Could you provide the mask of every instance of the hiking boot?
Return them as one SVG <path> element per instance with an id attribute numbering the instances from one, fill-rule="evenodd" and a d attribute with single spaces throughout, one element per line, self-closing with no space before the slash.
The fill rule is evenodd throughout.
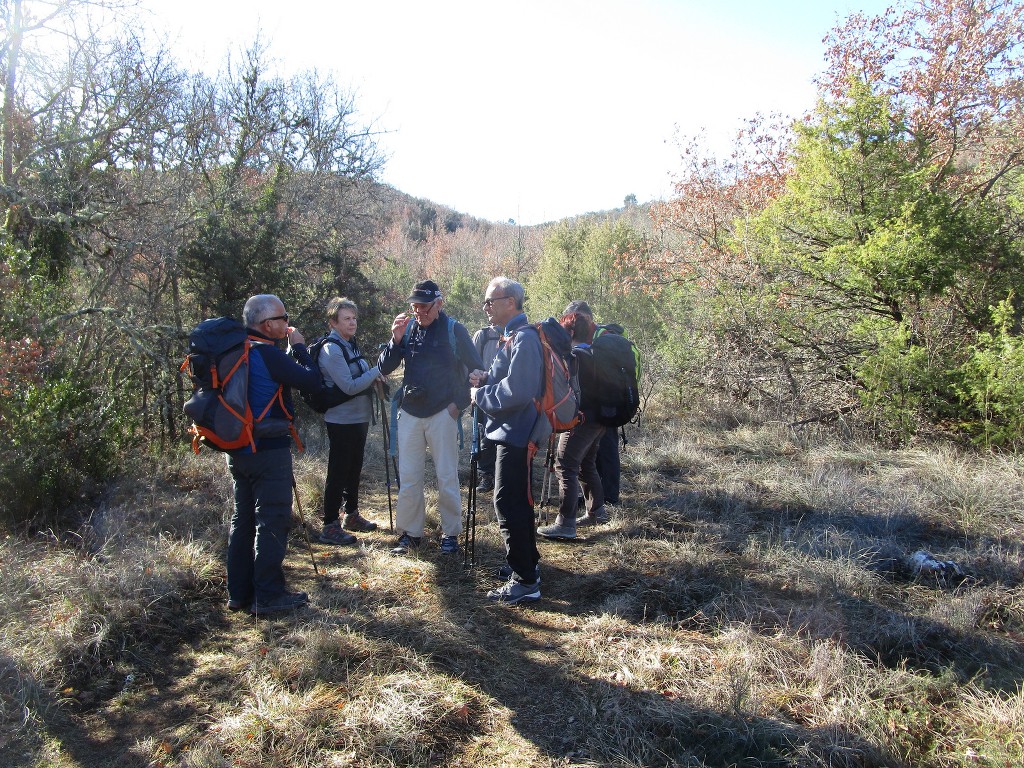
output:
<path id="1" fill-rule="evenodd" d="M 534 601 L 540 599 L 541 595 L 538 581 L 531 584 L 525 584 L 510 578 L 508 582 L 498 589 L 492 590 L 487 593 L 487 599 L 510 605 L 525 601 Z"/>
<path id="2" fill-rule="evenodd" d="M 557 515 L 554 524 L 537 528 L 537 534 L 546 538 L 556 540 L 572 540 L 576 538 L 576 526 L 578 522 L 578 518 L 574 520 L 572 524 L 567 524 L 562 515 Z"/>
<path id="3" fill-rule="evenodd" d="M 320 542 L 335 545 L 346 545 L 355 544 L 357 541 L 356 537 L 342 530 L 340 522 L 336 521 L 324 526 L 321 532 L 317 537 Z"/>
<path id="4" fill-rule="evenodd" d="M 363 532 L 371 532 L 377 530 L 378 524 L 364 518 L 358 512 L 344 515 L 343 528 L 350 531 Z"/>
<path id="5" fill-rule="evenodd" d="M 304 606 L 308 604 L 308 595 L 304 592 L 285 592 L 284 594 L 272 600 L 262 603 L 257 601 L 252 604 L 250 611 L 253 615 L 259 615 L 273 613 L 290 611 Z"/>
<path id="6" fill-rule="evenodd" d="M 591 513 L 582 515 L 576 518 L 575 524 L 577 528 L 602 524 L 609 522 L 609 517 L 604 505 Z"/>
<path id="7" fill-rule="evenodd" d="M 503 580 L 510 580 L 513 576 L 513 571 L 510 565 L 506 564 L 499 567 L 496 571 L 497 577 Z M 539 562 L 535 567 L 535 576 L 536 582 L 539 586 L 541 580 Z"/>
<path id="8" fill-rule="evenodd" d="M 494 487 L 494 479 L 493 475 L 486 473 L 481 473 L 479 482 L 475 489 L 479 492 L 485 492 L 492 491 Z"/>
<path id="9" fill-rule="evenodd" d="M 406 554 L 414 550 L 418 549 L 421 543 L 421 537 L 414 537 L 403 531 L 395 547 L 390 550 L 392 554 Z"/>
<path id="10" fill-rule="evenodd" d="M 240 600 L 229 598 L 227 605 L 228 610 L 233 611 L 248 611 L 252 603 L 252 599 Z"/>
<path id="11" fill-rule="evenodd" d="M 460 550 L 458 541 L 458 537 L 453 535 L 454 536 L 442 536 L 440 542 L 440 551 L 444 554 L 458 554 Z"/>

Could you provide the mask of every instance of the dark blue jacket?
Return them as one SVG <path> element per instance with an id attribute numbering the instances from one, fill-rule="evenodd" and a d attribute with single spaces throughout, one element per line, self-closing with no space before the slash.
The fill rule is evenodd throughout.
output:
<path id="1" fill-rule="evenodd" d="M 405 390 L 402 403 L 402 409 L 419 418 L 430 417 L 454 403 L 462 411 L 470 403 L 468 371 L 483 368 L 483 364 L 465 327 L 455 320 L 453 326 L 457 355 L 452 349 L 449 337 L 448 317 L 442 310 L 431 324 L 425 327 L 416 326 L 408 335 L 408 347 L 405 335 L 398 343 L 392 338 L 378 359 L 378 369 L 385 375 L 395 371 L 404 360 L 403 386 Z"/>
<path id="2" fill-rule="evenodd" d="M 279 385 L 283 385 L 283 402 L 287 415 L 279 402 L 272 403 L 266 418 L 287 419 L 289 414 L 295 415 L 290 387 L 295 387 L 310 392 L 318 390 L 321 384 L 321 376 L 319 370 L 311 358 L 304 344 L 293 345 L 291 353 L 295 359 L 276 345 L 275 341 L 250 328 L 246 330 L 251 337 L 266 339 L 263 343 L 253 343 L 249 357 L 249 374 L 248 397 L 254 420 L 259 416 L 275 396 Z M 288 447 L 293 439 L 289 431 L 279 435 L 257 437 L 255 441 L 257 451 Z M 243 448 L 235 453 L 250 453 L 250 448 Z"/>

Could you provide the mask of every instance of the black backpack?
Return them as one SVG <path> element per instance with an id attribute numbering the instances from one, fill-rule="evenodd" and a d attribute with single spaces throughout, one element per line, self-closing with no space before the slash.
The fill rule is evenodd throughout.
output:
<path id="1" fill-rule="evenodd" d="M 352 395 L 345 393 L 332 382 L 325 379 L 321 373 L 321 388 L 312 394 L 300 390 L 301 397 L 313 410 L 319 413 L 324 413 L 331 408 L 363 395 L 370 395 L 372 388 L 368 388 L 362 392 Z M 333 343 L 340 348 L 347 364 L 351 366 L 353 362 L 364 359 L 360 353 L 351 358 L 346 345 L 340 343 L 339 339 L 326 335 L 315 338 L 307 347 L 309 354 L 319 369 L 319 357 L 325 343 Z"/>
<path id="2" fill-rule="evenodd" d="M 635 344 L 623 334 L 620 325 L 598 326 L 591 346 L 592 360 L 592 384 L 584 394 L 587 405 L 593 407 L 597 421 L 609 427 L 621 427 L 636 418 L 640 406 L 638 385 L 641 372 L 640 354 Z"/>

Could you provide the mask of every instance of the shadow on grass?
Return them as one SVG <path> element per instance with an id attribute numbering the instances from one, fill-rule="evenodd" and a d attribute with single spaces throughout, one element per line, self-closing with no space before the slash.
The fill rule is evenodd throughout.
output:
<path id="1" fill-rule="evenodd" d="M 487 568 L 439 581 L 448 619 L 472 628 L 471 637 L 458 643 L 428 624 L 412 626 L 402 622 L 375 622 L 363 631 L 380 639 L 409 638 L 415 649 L 453 675 L 513 712 L 511 723 L 520 736 L 552 760 L 585 760 L 600 764 L 663 765 L 699 764 L 709 766 L 755 765 L 782 766 L 801 762 L 845 766 L 899 766 L 903 763 L 841 728 L 811 728 L 741 712 L 729 714 L 712 707 L 699 707 L 673 698 L 672 693 L 616 684 L 580 674 L 561 650 L 558 625 L 561 619 L 590 616 L 616 587 L 607 587 L 609 581 L 631 591 L 647 577 L 615 568 L 592 576 L 601 589 L 581 589 L 580 578 L 563 568 L 542 569 L 542 601 L 522 606 L 501 606 L 485 600 L 484 590 L 498 582 L 487 577 Z M 502 551 L 485 546 L 480 554 L 484 563 L 500 563 Z"/>
<path id="2" fill-rule="evenodd" d="M 133 768 L 153 765 L 153 755 L 138 747 L 146 739 L 168 740 L 168 746 L 178 738 L 168 724 L 199 726 L 210 712 L 212 702 L 230 701 L 238 680 L 225 669 L 197 670 L 194 651 L 224 630 L 229 621 L 219 606 L 213 607 L 203 595 L 196 595 L 196 599 L 165 612 L 155 624 L 146 627 L 142 636 L 126 638 L 123 647 L 108 652 L 59 691 L 46 683 L 33 679 L 11 659 L 0 657 L 0 675 L 6 700 L 16 695 L 31 697 L 17 711 L 35 719 L 38 726 L 21 729 L 6 722 L 0 736 L 0 766 L 40 766 L 39 755 L 53 755 L 49 742 L 59 745 L 61 765 L 78 765 L 93 768 Z"/>
<path id="3" fill-rule="evenodd" d="M 785 630 L 818 639 L 831 638 L 891 669 L 910 669 L 937 676 L 951 672 L 960 683 L 976 680 L 993 689 L 1013 695 L 1024 683 L 1024 647 L 1017 639 L 1020 628 L 1009 609 L 984 591 L 991 581 L 1012 589 L 1020 584 L 1021 574 L 1010 567 L 990 566 L 985 574 L 972 574 L 965 562 L 963 577 L 916 574 L 908 560 L 915 550 L 943 551 L 953 543 L 967 556 L 989 544 L 979 536 L 967 536 L 951 527 L 907 513 L 835 512 L 808 507 L 761 504 L 717 490 L 709 493 L 685 490 L 649 499 L 645 515 L 626 521 L 619 531 L 597 534 L 602 538 L 653 539 L 692 536 L 712 550 L 710 567 L 670 561 L 660 564 L 666 575 L 660 579 L 645 575 L 631 588 L 650 609 L 692 628 L 743 622 L 768 635 Z M 612 571 L 608 578 L 625 585 L 635 574 Z M 926 610 L 946 612 L 950 620 L 946 622 L 924 614 Z"/>

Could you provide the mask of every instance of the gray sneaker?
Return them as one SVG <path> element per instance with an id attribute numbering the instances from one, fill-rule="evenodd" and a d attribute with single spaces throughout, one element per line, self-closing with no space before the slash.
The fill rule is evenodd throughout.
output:
<path id="1" fill-rule="evenodd" d="M 602 506 L 590 514 L 584 514 L 576 518 L 575 524 L 577 528 L 607 523 L 610 519 L 606 509 Z"/>
<path id="2" fill-rule="evenodd" d="M 350 531 L 363 532 L 371 532 L 377 530 L 378 524 L 364 518 L 358 513 L 350 513 L 345 515 L 343 522 L 343 528 Z"/>
<path id="3" fill-rule="evenodd" d="M 542 526 L 537 529 L 537 534 L 545 538 L 564 541 L 576 539 L 576 525 L 578 521 L 574 521 L 573 525 L 567 525 L 559 522 L 560 518 L 556 518 L 555 524 L 546 526 Z"/>
<path id="4" fill-rule="evenodd" d="M 508 564 L 504 564 L 497 569 L 496 572 L 497 577 L 504 580 L 510 580 L 513 576 L 513 570 Z M 536 583 L 539 585 L 541 581 L 539 562 L 535 567 L 535 575 Z"/>
<path id="5" fill-rule="evenodd" d="M 525 584 L 511 579 L 500 588 L 487 592 L 487 599 L 510 605 L 525 601 L 535 601 L 541 598 L 539 583 Z"/>

